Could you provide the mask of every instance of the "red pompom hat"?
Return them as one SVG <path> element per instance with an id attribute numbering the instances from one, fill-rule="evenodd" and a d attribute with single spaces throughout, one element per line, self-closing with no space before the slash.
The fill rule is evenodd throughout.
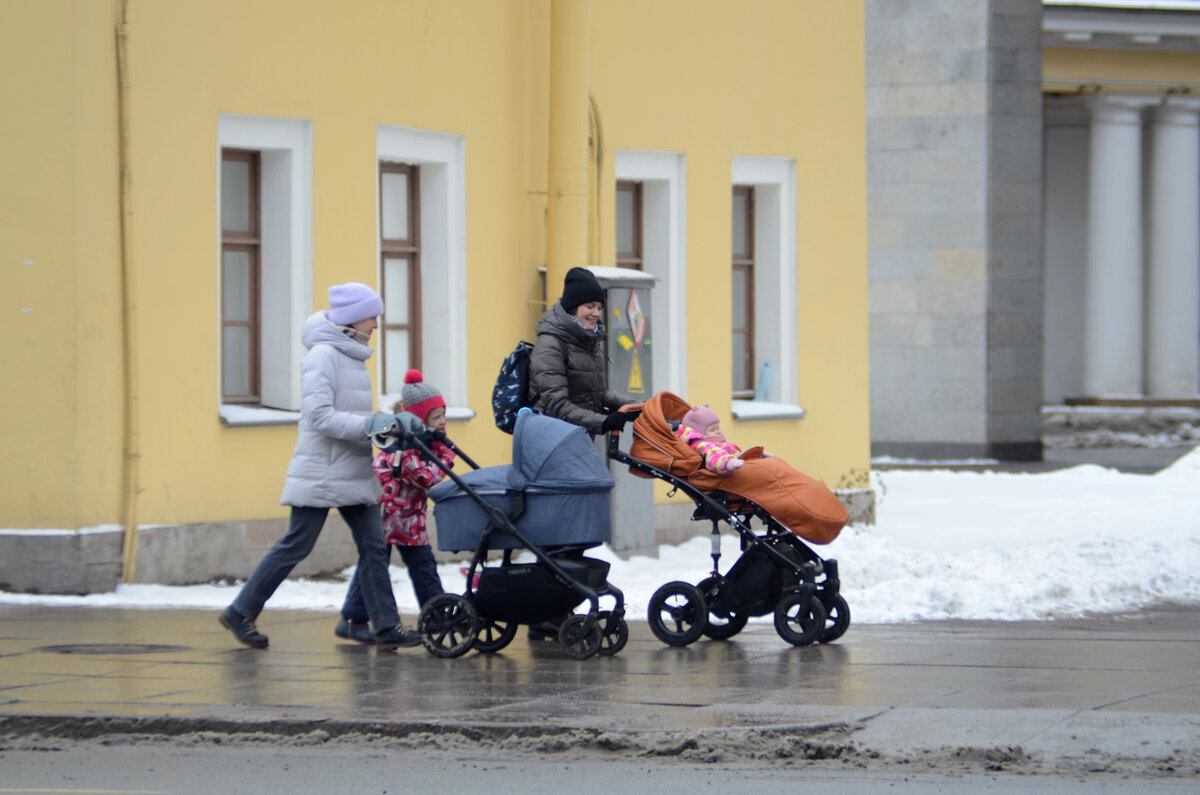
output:
<path id="1" fill-rule="evenodd" d="M 445 402 L 439 391 L 434 387 L 424 382 L 422 373 L 416 369 L 409 369 L 405 376 L 405 383 L 401 393 L 401 399 L 405 410 L 415 415 L 424 422 L 431 411 L 438 407 L 445 407 Z"/>

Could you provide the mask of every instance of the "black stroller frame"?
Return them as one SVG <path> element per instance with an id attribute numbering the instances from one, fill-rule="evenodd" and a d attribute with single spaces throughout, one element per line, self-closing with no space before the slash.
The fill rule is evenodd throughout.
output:
<path id="1" fill-rule="evenodd" d="M 435 438 L 445 444 L 473 469 L 481 468 L 442 432 L 427 434 L 408 434 L 400 431 L 403 442 L 434 464 L 488 515 L 488 519 L 475 548 L 466 576 L 466 589 L 462 595 L 443 593 L 426 602 L 421 611 L 417 627 L 426 650 L 438 657 L 459 657 L 472 649 L 490 654 L 504 649 L 515 637 L 519 624 L 539 624 L 570 612 L 558 628 L 558 639 L 568 656 L 582 660 L 598 654 L 609 656 L 617 654 L 627 643 L 629 631 L 624 615 L 624 594 L 606 580 L 608 564 L 581 555 L 591 544 L 567 545 L 544 549 L 530 542 L 515 525 L 524 508 L 524 492 L 507 490 L 512 510 L 509 514 L 491 504 L 433 453 L 429 443 Z M 536 557 L 536 564 L 519 564 L 512 560 L 513 548 L 504 549 L 500 566 L 486 566 L 490 539 L 498 531 L 503 531 Z M 520 575 L 518 588 L 498 591 L 488 587 L 500 583 L 499 573 Z M 600 598 L 611 597 L 616 601 L 611 610 L 600 610 Z M 584 599 L 588 604 L 587 614 L 571 613 Z M 516 605 L 489 605 L 489 600 L 514 600 Z M 545 589 L 530 597 L 529 589 Z"/>
<path id="2" fill-rule="evenodd" d="M 670 497 L 680 490 L 696 504 L 691 520 L 711 522 L 712 568 L 708 576 L 695 585 L 682 581 L 669 582 L 657 590 L 649 602 L 648 619 L 653 634 L 669 646 L 685 646 L 704 636 L 716 640 L 727 640 L 742 630 L 751 616 L 774 614 L 774 627 L 781 638 L 795 646 L 836 641 L 850 627 L 850 609 L 840 591 L 837 560 L 820 558 L 803 540 L 752 500 L 718 491 L 706 492 L 678 476 L 620 450 L 620 435 L 612 432 L 608 439 L 608 458 L 671 485 Z M 739 535 L 741 554 L 723 575 L 720 571 L 720 527 L 723 522 Z M 759 533 L 750 524 L 755 518 L 764 525 Z"/>

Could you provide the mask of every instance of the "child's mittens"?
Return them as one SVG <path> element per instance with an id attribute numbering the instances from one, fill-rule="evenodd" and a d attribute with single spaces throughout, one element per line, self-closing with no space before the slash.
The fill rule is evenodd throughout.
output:
<path id="1" fill-rule="evenodd" d="M 714 455 L 710 461 L 710 468 L 718 474 L 725 475 L 730 475 L 738 469 L 744 464 L 743 460 L 735 456 L 728 454 L 722 454 L 718 455 Z"/>

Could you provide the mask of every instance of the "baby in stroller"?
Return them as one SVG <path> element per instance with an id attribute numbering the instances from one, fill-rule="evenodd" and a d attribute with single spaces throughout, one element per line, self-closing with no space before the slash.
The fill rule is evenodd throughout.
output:
<path id="1" fill-rule="evenodd" d="M 741 448 L 727 440 L 720 428 L 719 416 L 705 404 L 690 409 L 683 417 L 676 430 L 676 436 L 701 454 L 704 466 L 711 471 L 723 475 L 730 474 L 743 466 L 744 462 L 739 456 Z"/>
<path id="2" fill-rule="evenodd" d="M 712 522 L 712 572 L 695 586 L 679 580 L 657 589 L 650 602 L 648 620 L 653 633 L 668 645 L 687 645 L 703 635 L 724 640 L 738 633 L 752 616 L 772 614 L 778 635 L 795 646 L 837 640 L 849 627 L 850 611 L 840 592 L 836 560 L 823 560 L 804 541 L 822 545 L 834 540 L 848 520 L 847 510 L 829 488 L 757 447 L 737 452 L 738 466 L 708 467 L 701 449 L 688 443 L 680 429 L 716 417 L 710 410 L 698 412 L 683 399 L 668 392 L 659 392 L 643 404 L 623 408 L 637 413 L 629 453 L 619 450 L 619 438 L 609 437 L 609 457 L 628 465 L 633 475 L 664 480 L 687 495 L 697 504 L 692 519 Z M 723 523 L 739 535 L 742 552 L 726 573 L 720 573 L 720 528 Z"/>

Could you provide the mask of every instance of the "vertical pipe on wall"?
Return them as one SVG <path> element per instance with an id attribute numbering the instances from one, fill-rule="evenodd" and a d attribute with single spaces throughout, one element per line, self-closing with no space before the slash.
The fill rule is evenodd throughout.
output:
<path id="1" fill-rule="evenodd" d="M 118 78 L 118 115 L 120 186 L 119 204 L 120 220 L 120 259 L 122 290 L 123 380 L 123 454 L 121 508 L 124 529 L 122 543 L 122 582 L 133 583 L 136 570 L 138 540 L 137 497 L 140 490 L 139 469 L 139 435 L 137 401 L 136 308 L 134 297 L 132 242 L 132 222 L 129 112 L 130 88 L 127 55 L 128 25 L 128 0 L 122 0 L 116 35 Z"/>
<path id="2" fill-rule="evenodd" d="M 547 286 L 551 297 L 556 295 L 568 268 L 588 264 L 589 197 L 588 192 L 589 158 L 590 0 L 550 0 L 550 49 L 547 238 L 546 242 Z"/>

